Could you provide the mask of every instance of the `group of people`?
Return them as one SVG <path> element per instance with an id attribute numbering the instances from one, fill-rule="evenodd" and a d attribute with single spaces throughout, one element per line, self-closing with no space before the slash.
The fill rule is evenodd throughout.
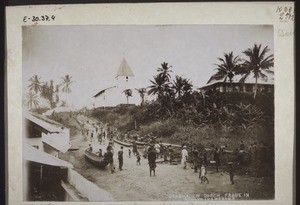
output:
<path id="1" fill-rule="evenodd" d="M 154 141 L 152 145 L 149 143 L 146 145 L 144 145 L 144 152 L 143 157 L 146 158 L 147 158 L 148 152 L 150 147 L 154 147 L 153 148 L 156 153 L 156 158 L 163 158 L 163 161 L 167 162 L 168 160 L 171 164 L 173 162 L 174 158 L 174 153 L 173 149 L 171 145 L 165 145 L 161 142 L 163 141 L 157 142 Z"/>
<path id="2" fill-rule="evenodd" d="M 259 148 L 256 142 L 251 143 L 249 147 L 247 148 L 244 142 L 240 141 L 239 145 L 233 152 L 226 150 L 228 145 L 222 146 L 217 146 L 213 144 L 207 149 L 200 143 L 196 145 L 195 143 L 187 145 L 183 144 L 182 146 L 181 157 L 182 155 L 181 162 L 185 170 L 187 167 L 187 163 L 190 163 L 193 167 L 195 173 L 200 168 L 199 177 L 202 181 L 208 181 L 207 177 L 205 176 L 207 172 L 206 170 L 209 165 L 214 168 L 217 173 L 220 168 L 222 159 L 226 162 L 223 171 L 229 174 L 231 184 L 235 184 L 233 178 L 234 178 L 235 166 L 239 166 L 240 168 L 253 162 L 260 162 L 265 163 L 268 159 L 268 157 L 272 156 L 271 152 L 266 144 L 264 142 Z M 224 156 L 228 153 L 227 157 Z"/>
<path id="3" fill-rule="evenodd" d="M 110 141 L 106 149 L 108 151 L 103 155 L 102 156 L 102 151 L 103 150 L 99 149 L 99 156 L 104 157 L 104 161 L 105 159 L 108 163 L 112 174 L 116 172 L 115 169 L 114 160 L 114 156 L 113 158 L 114 152 L 113 143 L 111 142 Z M 156 160 L 157 154 L 153 146 L 150 146 L 147 154 L 148 162 L 150 170 L 150 177 L 152 174 L 152 172 L 155 176 Z M 120 149 L 117 154 L 118 156 L 119 170 L 121 171 L 123 170 L 124 156 L 124 149 L 122 145 L 120 148 Z M 137 160 L 137 165 L 141 165 L 140 161 L 141 159 L 139 152 L 137 152 L 135 153 Z M 129 159 L 131 155 L 131 150 L 129 148 Z M 92 148 L 90 143 L 90 151 L 92 151 Z"/>
<path id="4" fill-rule="evenodd" d="M 201 183 L 209 181 L 206 175 L 207 173 L 207 166 L 212 166 L 218 173 L 220 168 L 223 157 L 227 148 L 227 145 L 223 146 L 217 146 L 213 144 L 207 149 L 200 143 L 199 144 L 191 143 L 186 143 L 182 145 L 181 156 L 181 162 L 184 169 L 187 169 L 187 164 L 190 163 L 195 173 L 199 172 L 199 178 L 201 179 Z M 234 184 L 233 178 L 234 176 L 234 165 L 245 165 L 245 155 L 250 155 L 251 160 L 266 159 L 268 155 L 266 145 L 262 146 L 259 151 L 257 142 L 252 142 L 248 149 L 242 140 L 237 148 L 230 154 L 232 160 L 228 161 L 227 162 L 226 170 L 230 177 L 231 184 Z M 150 175 L 155 174 L 156 160 L 163 157 L 163 161 L 172 163 L 174 160 L 174 151 L 172 145 L 166 145 L 163 143 L 154 140 L 144 146 L 143 153 L 143 157 L 148 160 Z M 114 133 L 107 127 L 102 126 L 98 127 L 93 125 L 95 129 L 86 131 L 88 135 L 90 131 L 91 142 L 96 133 L 99 144 L 102 145 L 105 140 L 109 140 L 109 143 L 106 149 L 106 153 L 103 155 L 101 148 L 97 153 L 100 157 L 104 157 L 110 165 L 111 173 L 115 173 L 115 168 L 113 158 L 114 153 L 113 146 L 113 139 Z M 133 154 L 136 158 L 136 164 L 141 166 L 141 155 L 138 149 L 137 143 L 134 140 L 132 147 Z M 122 145 L 117 154 L 119 165 L 119 170 L 123 170 L 123 161 L 124 150 Z M 128 156 L 131 157 L 131 149 L 128 149 Z M 92 152 L 91 145 L 90 148 Z"/>
<path id="5" fill-rule="evenodd" d="M 210 148 L 209 153 L 207 149 L 203 148 L 205 147 L 200 143 L 198 145 L 194 144 L 190 147 L 190 156 L 186 145 L 182 146 L 181 156 L 182 156 L 181 160 L 181 164 L 182 164 L 184 169 L 187 169 L 187 165 L 188 161 L 192 165 L 193 165 L 194 172 L 197 173 L 199 168 L 200 169 L 199 176 L 201 183 L 205 183 L 203 182 L 209 183 L 209 181 L 206 175 L 207 175 L 207 166 L 210 164 L 214 164 L 217 173 L 219 171 L 220 163 L 220 156 L 223 151 L 223 148 L 218 147 L 214 145 L 211 145 L 211 150 Z M 230 180 L 231 184 L 234 184 L 233 179 L 234 174 L 233 173 L 233 163 L 229 161 L 228 166 L 228 172 L 230 176 Z"/>

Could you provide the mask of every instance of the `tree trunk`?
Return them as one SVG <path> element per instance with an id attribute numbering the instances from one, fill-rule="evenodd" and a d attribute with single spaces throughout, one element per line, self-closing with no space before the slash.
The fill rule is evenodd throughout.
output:
<path id="1" fill-rule="evenodd" d="M 254 96 L 254 100 L 256 98 L 257 90 L 257 78 L 256 76 L 255 83 Z"/>

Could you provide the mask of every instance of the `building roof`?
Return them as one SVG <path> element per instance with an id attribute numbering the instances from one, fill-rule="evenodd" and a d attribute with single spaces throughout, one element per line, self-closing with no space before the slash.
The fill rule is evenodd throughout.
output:
<path id="1" fill-rule="evenodd" d="M 27 144 L 24 144 L 23 147 L 23 159 L 29 161 L 35 162 L 48 165 L 55 166 L 64 167 L 73 168 L 73 165 L 68 162 L 65 161 L 46 153 L 39 150 Z"/>
<path id="2" fill-rule="evenodd" d="M 100 91 L 95 95 L 93 97 L 95 98 L 105 93 L 105 91 L 116 87 L 118 86 L 112 86 L 110 87 L 109 87 Z"/>
<path id="3" fill-rule="evenodd" d="M 134 75 L 131 69 L 125 59 L 124 57 L 123 59 L 116 75 L 116 77 L 120 76 L 124 76 L 128 77 L 129 76 L 134 76 Z"/>
<path id="4" fill-rule="evenodd" d="M 68 139 L 64 138 L 59 134 L 51 134 L 50 136 L 48 135 L 44 135 L 42 138 L 42 142 L 46 143 L 47 144 L 57 150 L 63 153 L 66 153 L 71 147 L 71 145 Z"/>
<path id="5" fill-rule="evenodd" d="M 274 77 L 275 76 L 271 75 L 267 77 L 269 78 L 265 80 L 264 80 L 260 78 L 257 79 L 257 84 L 266 85 L 274 85 Z M 226 82 L 225 80 L 224 82 L 225 76 L 224 78 L 220 80 L 216 80 L 209 83 L 201 87 L 200 86 L 200 90 L 202 88 L 208 87 L 215 84 L 222 83 L 230 83 L 228 77 Z M 253 74 L 247 77 L 244 83 L 245 84 L 256 84 L 255 79 Z M 241 75 L 235 75 L 232 80 L 233 85 L 234 84 L 238 84 L 240 83 Z"/>
<path id="6" fill-rule="evenodd" d="M 26 119 L 38 125 L 47 131 L 51 133 L 59 133 L 64 125 L 61 124 L 44 116 L 34 113 L 25 113 L 24 116 Z"/>

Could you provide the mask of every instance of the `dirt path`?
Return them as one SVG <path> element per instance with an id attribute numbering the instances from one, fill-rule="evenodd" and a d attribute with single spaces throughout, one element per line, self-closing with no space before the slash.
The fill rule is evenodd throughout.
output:
<path id="1" fill-rule="evenodd" d="M 190 197 L 196 197 L 205 198 L 205 196 L 210 196 L 213 198 L 218 198 L 220 197 L 229 198 L 233 197 L 228 195 L 233 193 L 239 195 L 236 199 L 269 199 L 273 198 L 273 184 L 269 182 L 270 180 L 246 176 L 235 176 L 235 184 L 231 185 L 229 181 L 229 177 L 226 173 L 218 172 L 208 171 L 207 176 L 209 180 L 209 184 L 201 184 L 198 178 L 198 173 L 193 173 L 192 168 L 183 169 L 181 165 L 157 164 L 156 173 L 156 177 L 150 177 L 148 164 L 146 159 L 141 158 L 141 165 L 136 165 L 136 160 L 135 156 L 128 157 L 128 148 L 124 147 L 124 171 L 118 171 L 118 163 L 116 154 L 114 156 L 116 170 L 116 174 L 111 174 L 108 167 L 104 170 L 100 170 L 85 160 L 84 155 L 84 151 L 90 142 L 89 140 L 85 141 L 81 134 L 72 137 L 71 144 L 76 147 L 80 147 L 79 150 L 71 151 L 61 155 L 61 158 L 72 163 L 77 171 L 86 178 L 112 194 L 117 201 L 159 201 L 196 200 Z M 94 150 L 102 149 L 106 151 L 107 141 L 106 144 L 101 146 L 96 142 L 92 142 Z M 116 153 L 120 150 L 120 145 L 115 143 L 114 148 Z M 215 194 L 213 196 L 208 194 Z"/>

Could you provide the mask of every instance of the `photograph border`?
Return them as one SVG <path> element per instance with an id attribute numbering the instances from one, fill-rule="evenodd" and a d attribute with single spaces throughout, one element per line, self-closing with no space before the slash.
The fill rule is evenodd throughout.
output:
<path id="1" fill-rule="evenodd" d="M 256 25 L 267 24 L 274 26 L 275 86 L 275 197 L 274 204 L 291 204 L 293 191 L 293 175 L 294 121 L 293 117 L 295 112 L 294 101 L 294 28 L 293 21 L 281 22 L 278 14 L 276 10 L 278 6 L 293 6 L 293 3 L 284 3 L 279 2 L 275 3 L 203 3 L 143 4 L 122 4 L 114 5 L 110 4 L 96 5 L 52 5 L 12 7 L 7 7 L 6 11 L 7 25 L 7 82 L 8 134 L 7 138 L 8 148 L 8 192 L 9 202 L 22 204 L 22 195 L 19 184 L 22 180 L 20 168 L 22 164 L 22 151 L 17 148 L 22 147 L 21 137 L 22 135 L 22 79 L 22 45 L 22 32 L 21 27 L 25 23 L 21 20 L 25 15 L 48 13 L 53 13 L 60 18 L 56 22 L 46 23 L 38 23 L 38 25 L 85 25 L 86 23 L 90 25 L 126 25 L 133 24 L 137 25 L 174 24 L 178 25 L 185 24 L 229 24 L 252 24 Z M 85 12 L 90 14 L 82 18 L 77 15 L 78 12 Z M 254 200 L 250 202 L 237 201 L 238 204 L 253 203 L 256 201 Z M 206 202 L 211 203 L 225 204 L 226 201 Z M 245 14 L 248 12 L 257 14 L 250 17 Z M 282 37 L 280 33 L 281 30 L 288 31 Z M 289 184 L 292 186 L 286 187 L 280 186 L 283 184 Z M 108 15 L 112 13 L 119 13 L 119 16 Z M 281 138 L 278 136 L 291 136 L 291 138 Z M 158 202 L 137 202 L 140 203 L 160 203 Z M 263 204 L 271 201 L 258 201 Z M 42 202 L 29 202 L 34 204 Z M 172 203 L 186 203 L 184 202 L 172 202 Z M 286 151 L 286 147 L 292 148 Z M 87 202 L 93 204 L 98 202 Z M 280 68 L 286 69 L 283 72 Z M 155 11 L 155 15 L 151 14 Z M 195 204 L 199 202 L 191 202 Z M 167 204 L 171 202 L 165 202 Z"/>

